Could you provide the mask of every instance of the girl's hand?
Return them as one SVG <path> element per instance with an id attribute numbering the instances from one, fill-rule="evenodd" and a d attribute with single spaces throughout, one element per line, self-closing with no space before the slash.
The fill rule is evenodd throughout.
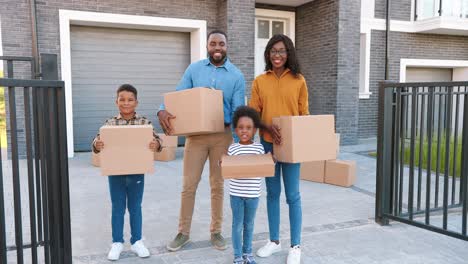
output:
<path id="1" fill-rule="evenodd" d="M 96 141 L 95 142 L 95 146 L 96 150 L 100 151 L 98 152 L 102 151 L 103 147 L 104 149 L 104 142 L 98 137 Z"/>
<path id="2" fill-rule="evenodd" d="M 150 150 L 154 152 L 156 152 L 159 148 L 159 141 L 158 141 L 155 139 L 153 139 L 153 140 L 149 145 Z"/>

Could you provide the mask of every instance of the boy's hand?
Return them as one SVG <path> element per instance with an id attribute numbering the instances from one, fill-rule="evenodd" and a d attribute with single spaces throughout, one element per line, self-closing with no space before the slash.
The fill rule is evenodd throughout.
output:
<path id="1" fill-rule="evenodd" d="M 152 139 L 154 140 L 149 144 L 149 149 L 150 147 L 151 151 L 156 152 L 159 148 L 159 141 L 156 140 L 156 139 Z"/>
<path id="2" fill-rule="evenodd" d="M 104 143 L 101 139 L 100 141 L 100 137 L 99 136 L 95 142 L 95 146 L 96 150 L 100 151 L 98 152 L 102 151 L 102 150 L 104 147 Z"/>
<path id="3" fill-rule="evenodd" d="M 271 125 L 267 126 L 267 129 L 271 135 L 275 144 L 280 145 L 281 145 L 281 141 L 282 141 L 281 137 L 280 128 L 276 125 L 272 124 L 274 125 Z"/>
<path id="4" fill-rule="evenodd" d="M 160 124 L 163 130 L 166 135 L 170 135 L 171 134 L 173 129 L 170 123 L 170 119 L 172 119 L 177 118 L 171 114 L 167 111 L 166 110 L 162 110 L 157 113 L 157 114 Z"/>

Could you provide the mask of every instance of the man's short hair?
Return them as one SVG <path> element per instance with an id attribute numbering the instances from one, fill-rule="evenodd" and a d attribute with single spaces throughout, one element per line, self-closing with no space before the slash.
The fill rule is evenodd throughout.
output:
<path id="1" fill-rule="evenodd" d="M 133 93 L 135 97 L 136 100 L 137 98 L 137 91 L 135 87 L 129 84 L 122 84 L 122 86 L 121 84 L 117 90 L 117 98 L 119 94 L 119 93 L 123 91 L 125 91 Z"/>
<path id="2" fill-rule="evenodd" d="M 226 39 L 226 40 L 228 39 L 227 35 L 224 31 L 216 29 L 217 30 L 214 30 L 208 33 L 207 37 L 207 41 L 209 39 L 211 35 L 215 34 L 219 34 L 223 35 Z"/>

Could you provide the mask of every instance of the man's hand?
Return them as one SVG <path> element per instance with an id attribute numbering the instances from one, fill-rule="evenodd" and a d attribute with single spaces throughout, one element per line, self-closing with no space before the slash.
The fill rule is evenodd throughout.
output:
<path id="1" fill-rule="evenodd" d="M 156 152 L 159 148 L 160 144 L 158 140 L 154 139 L 153 140 L 149 145 L 150 150 L 154 152 Z"/>
<path id="2" fill-rule="evenodd" d="M 101 139 L 100 141 L 100 137 L 99 136 L 95 142 L 95 146 L 96 150 L 100 152 L 104 147 L 104 143 Z"/>
<path id="3" fill-rule="evenodd" d="M 177 117 L 175 116 L 174 116 L 167 111 L 166 110 L 162 110 L 157 113 L 157 114 L 159 121 L 160 124 L 163 130 L 166 135 L 170 135 L 171 134 L 173 129 L 170 123 L 170 119 L 174 119 Z"/>
<path id="4" fill-rule="evenodd" d="M 282 140 L 281 137 L 280 128 L 276 125 L 272 124 L 274 125 L 270 125 L 266 126 L 266 127 L 268 131 L 271 135 L 273 139 L 274 144 L 281 145 Z"/>

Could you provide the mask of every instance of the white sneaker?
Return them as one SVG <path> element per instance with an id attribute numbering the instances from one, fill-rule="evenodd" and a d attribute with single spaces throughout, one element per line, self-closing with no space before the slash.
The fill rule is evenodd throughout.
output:
<path id="1" fill-rule="evenodd" d="M 300 246 L 297 245 L 289 249 L 289 253 L 287 259 L 287 264 L 300 264 L 301 254 L 301 250 Z"/>
<path id="2" fill-rule="evenodd" d="M 121 252 L 122 252 L 124 245 L 123 247 L 123 243 L 117 242 L 115 243 L 113 243 L 110 250 L 108 254 L 108 260 L 110 260 L 114 261 L 119 260 Z"/>
<path id="3" fill-rule="evenodd" d="M 143 240 L 138 240 L 131 246 L 131 250 L 135 253 L 140 257 L 143 258 L 149 257 L 150 256 L 150 252 L 149 251 L 145 246 L 142 241 Z"/>
<path id="4" fill-rule="evenodd" d="M 266 245 L 261 248 L 256 252 L 257 256 L 262 257 L 262 258 L 271 256 L 273 254 L 281 251 L 281 243 L 277 244 L 274 242 L 268 241 Z"/>

